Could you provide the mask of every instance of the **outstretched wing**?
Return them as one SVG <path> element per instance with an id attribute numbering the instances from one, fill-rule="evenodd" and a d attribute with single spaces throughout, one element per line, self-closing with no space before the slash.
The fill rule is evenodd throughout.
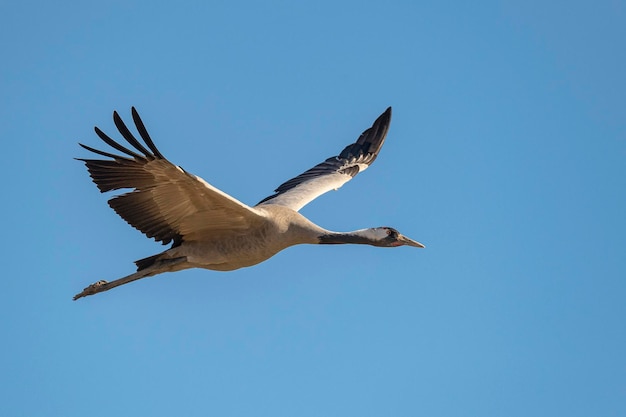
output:
<path id="1" fill-rule="evenodd" d="M 126 155 L 122 156 L 102 151 L 80 144 L 83 148 L 110 159 L 89 159 L 77 158 L 85 163 L 92 179 L 102 192 L 129 188 L 133 191 L 110 198 L 109 204 L 124 220 L 147 236 L 165 244 L 173 242 L 175 247 L 183 241 L 206 240 L 234 233 L 245 233 L 250 227 L 263 221 L 263 214 L 210 185 L 201 178 L 187 172 L 165 159 L 154 144 L 137 112 L 133 106 L 131 115 L 144 144 L 135 138 L 116 112 L 113 113 L 114 122 L 122 136 L 135 150 L 128 149 L 112 139 L 95 126 L 96 133 L 107 145 Z"/>
<path id="2" fill-rule="evenodd" d="M 275 191 L 276 193 L 262 200 L 258 205 L 273 204 L 285 206 L 297 211 L 319 196 L 333 189 L 337 189 L 367 168 L 374 162 L 383 144 L 390 125 L 391 115 L 391 106 L 377 118 L 373 125 L 362 133 L 356 142 L 349 145 L 337 156 L 332 157 L 282 184 Z"/>

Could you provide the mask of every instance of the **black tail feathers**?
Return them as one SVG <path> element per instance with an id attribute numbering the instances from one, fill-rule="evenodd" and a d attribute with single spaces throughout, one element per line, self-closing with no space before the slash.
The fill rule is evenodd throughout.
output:
<path id="1" fill-rule="evenodd" d="M 135 263 L 137 267 L 137 271 L 140 271 L 145 269 L 153 265 L 157 262 L 159 258 L 162 254 L 157 254 L 155 255 L 140 259 L 134 262 Z"/>

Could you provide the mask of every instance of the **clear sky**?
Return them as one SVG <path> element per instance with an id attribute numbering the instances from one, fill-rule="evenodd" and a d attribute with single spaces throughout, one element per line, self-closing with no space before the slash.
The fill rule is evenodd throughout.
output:
<path id="1" fill-rule="evenodd" d="M 124 1 L 4 2 L 0 7 L 0 132 L 4 165 L 0 370 L 0 416 L 494 416 L 626 416 L 626 4 L 622 1 L 326 1 Z M 117 218 L 75 157 L 89 156 L 76 142 L 100 147 L 93 125 L 118 138 L 111 117 L 113 109 L 130 121 L 130 107 L 136 105 L 157 145 L 170 160 L 244 202 L 254 204 L 285 180 L 344 149 L 388 106 L 393 106 L 393 119 L 385 147 L 372 167 L 340 190 L 321 197 L 303 209 L 303 214 L 328 229 L 343 230 L 388 225 L 425 244 L 427 249 L 350 246 L 303 246 L 291 248 L 258 266 L 228 273 L 196 270 L 158 276 L 72 303 L 71 296 L 95 280 L 119 278 L 134 271 L 133 261 L 164 249 Z"/>

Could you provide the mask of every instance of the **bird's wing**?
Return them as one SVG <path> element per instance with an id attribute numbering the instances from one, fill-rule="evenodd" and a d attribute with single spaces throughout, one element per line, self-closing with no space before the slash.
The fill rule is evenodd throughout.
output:
<path id="1" fill-rule="evenodd" d="M 350 180 L 374 162 L 383 144 L 390 125 L 391 115 L 391 106 L 377 118 L 373 125 L 362 133 L 356 142 L 349 145 L 337 156 L 332 157 L 280 185 L 275 191 L 276 193 L 262 200 L 258 205 L 273 204 L 285 206 L 297 211 L 319 196 L 333 189 L 337 189 Z"/>
<path id="2" fill-rule="evenodd" d="M 165 159 L 154 144 L 136 110 L 132 108 L 133 120 L 144 144 L 135 138 L 115 111 L 113 115 L 115 124 L 122 136 L 135 150 L 128 149 L 116 142 L 96 127 L 95 132 L 105 143 L 125 155 L 121 156 L 99 150 L 80 144 L 83 148 L 110 159 L 78 159 L 85 162 L 91 177 L 101 192 L 123 189 L 131 189 L 132 191 L 111 198 L 108 203 L 124 220 L 147 236 L 165 244 L 173 241 L 175 246 L 184 241 L 205 240 L 238 233 L 245 234 L 250 227 L 263 221 L 263 213 L 244 204 L 209 184 L 201 178 L 187 172 Z"/>

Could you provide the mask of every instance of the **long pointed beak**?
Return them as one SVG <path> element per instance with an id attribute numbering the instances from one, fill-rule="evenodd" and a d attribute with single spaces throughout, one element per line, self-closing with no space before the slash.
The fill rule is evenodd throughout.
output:
<path id="1" fill-rule="evenodd" d="M 414 247 L 422 248 L 426 247 L 422 244 L 407 237 L 403 235 L 398 236 L 398 241 L 402 242 L 402 244 Z"/>

